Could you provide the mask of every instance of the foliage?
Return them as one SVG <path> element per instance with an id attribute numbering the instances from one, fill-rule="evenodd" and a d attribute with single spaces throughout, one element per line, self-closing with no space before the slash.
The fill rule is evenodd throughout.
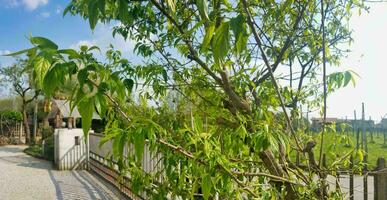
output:
<path id="1" fill-rule="evenodd" d="M 21 122 L 23 118 L 21 113 L 17 111 L 5 110 L 4 111 L 0 111 L 0 118 L 4 124 L 4 122 Z"/>
<path id="2" fill-rule="evenodd" d="M 54 130 L 52 127 L 46 127 L 48 128 L 43 128 L 42 131 L 42 140 L 44 140 L 53 136 Z"/>
<path id="3" fill-rule="evenodd" d="M 7 110 L 11 108 L 16 109 L 14 110 L 19 110 L 20 106 L 20 98 L 16 97 L 5 97 L 0 99 L 0 110 Z"/>
<path id="4" fill-rule="evenodd" d="M 34 157 L 47 160 L 50 161 L 54 161 L 54 147 L 53 136 L 51 136 L 45 139 L 44 152 L 43 154 L 43 145 L 41 144 L 34 144 L 30 146 L 24 150 L 25 153 Z"/>
<path id="5" fill-rule="evenodd" d="M 328 62 L 332 65 L 338 64 L 339 59 L 345 51 L 339 50 L 339 43 L 351 41 L 350 32 L 346 25 L 353 7 L 363 8 L 362 1 L 329 1 L 325 9 L 326 35 L 328 43 L 324 48 L 321 44 L 320 1 L 232 1 L 222 0 L 172 1 L 133 1 L 73 0 L 64 13 L 78 14 L 89 20 L 90 28 L 94 29 L 98 22 L 120 21 L 113 29 L 113 35 L 118 34 L 135 42 L 134 52 L 144 60 L 136 65 L 121 57 L 121 53 L 112 48 L 107 51 L 105 64 L 95 59 L 93 53 L 98 47 L 81 46 L 80 51 L 69 49 L 61 49 L 53 42 L 45 38 L 30 37 L 32 48 L 15 53 L 28 55 L 28 69 L 32 70 L 34 82 L 48 95 L 54 95 L 66 81 L 76 77 L 72 92 L 69 97 L 72 107 L 77 106 L 82 118 L 82 126 L 86 135 L 91 127 L 92 114 L 95 110 L 106 122 L 104 142 L 113 141 L 112 155 L 122 173 L 130 173 L 133 189 L 137 192 L 145 191 L 154 199 L 164 199 L 167 195 L 187 199 L 199 195 L 207 199 L 214 198 L 216 193 L 221 199 L 259 198 L 264 199 L 324 199 L 341 195 L 328 192 L 325 179 L 328 172 L 314 161 L 312 156 L 307 158 L 310 164 L 306 171 L 299 169 L 289 158 L 289 151 L 295 150 L 305 155 L 313 155 L 313 148 L 300 129 L 293 129 L 292 124 L 299 116 L 298 106 L 302 104 L 318 108 L 321 102 L 320 83 L 317 77 L 321 60 L 320 51 L 326 49 Z M 152 173 L 145 172 L 141 166 L 145 143 L 153 152 L 162 154 L 162 168 Z M 333 89 L 344 86 L 353 78 L 352 73 L 341 72 L 341 77 L 335 74 L 329 83 Z M 135 155 L 125 155 L 124 146 L 133 144 Z M 291 69 L 286 76 L 278 75 L 278 69 Z M 289 86 L 277 80 L 289 77 Z M 288 115 L 287 108 L 292 108 L 292 116 Z M 297 86 L 293 86 L 294 80 L 298 80 Z"/>
<path id="6" fill-rule="evenodd" d="M 39 88 L 33 88 L 34 84 L 33 81 L 34 76 L 30 76 L 35 73 L 28 69 L 28 64 L 26 60 L 20 59 L 18 58 L 16 63 L 15 63 L 10 66 L 4 67 L 0 69 L 0 75 L 3 79 L 0 79 L 0 84 L 6 87 L 12 88 L 12 90 L 21 100 L 21 108 L 23 115 L 23 120 L 26 137 L 27 142 L 29 142 L 30 134 L 28 118 L 27 111 L 27 107 L 31 102 L 37 98 L 40 92 Z"/>

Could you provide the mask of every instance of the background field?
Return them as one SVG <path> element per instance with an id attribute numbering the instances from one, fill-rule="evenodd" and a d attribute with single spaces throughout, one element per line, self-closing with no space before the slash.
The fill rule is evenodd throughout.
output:
<path id="1" fill-rule="evenodd" d="M 323 151 L 326 156 L 326 161 L 327 165 L 331 165 L 336 158 L 342 157 L 353 151 L 354 160 L 357 162 L 360 160 L 361 155 L 365 155 L 365 151 L 362 151 L 361 140 L 361 132 L 359 138 L 359 151 L 356 150 L 356 133 L 350 132 L 348 134 L 344 134 L 328 132 L 329 133 L 325 133 L 324 142 L 324 146 Z M 375 168 L 377 160 L 380 157 L 387 158 L 387 146 L 384 145 L 384 138 L 383 133 L 373 133 L 373 140 L 371 140 L 371 133 L 367 131 L 367 140 L 368 152 L 367 156 L 368 164 L 368 169 L 372 170 Z M 319 156 L 320 145 L 321 139 L 321 134 L 311 133 L 312 137 L 317 143 L 314 149 L 315 157 L 318 162 Z M 303 157 L 304 156 L 300 156 L 300 162 L 305 164 Z M 295 155 L 292 154 L 293 159 L 295 159 Z"/>

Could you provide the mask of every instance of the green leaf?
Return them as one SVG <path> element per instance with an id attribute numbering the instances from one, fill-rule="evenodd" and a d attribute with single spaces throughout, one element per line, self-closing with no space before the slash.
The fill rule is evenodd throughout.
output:
<path id="1" fill-rule="evenodd" d="M 236 41 L 236 53 L 239 54 L 244 50 L 245 50 L 247 46 L 248 36 L 249 35 L 241 34 L 240 34 Z"/>
<path id="2" fill-rule="evenodd" d="M 77 75 L 77 78 L 81 86 L 85 83 L 88 79 L 89 72 L 88 71 L 85 67 L 84 69 L 80 70 Z"/>
<path id="3" fill-rule="evenodd" d="M 164 68 L 162 71 L 163 78 L 166 83 L 168 80 L 168 75 L 166 70 Z"/>
<path id="4" fill-rule="evenodd" d="M 233 32 L 235 37 L 237 38 L 239 35 L 245 31 L 244 28 L 245 18 L 244 20 L 243 14 L 242 16 L 241 14 L 236 17 L 230 19 L 230 27 Z"/>
<path id="5" fill-rule="evenodd" d="M 344 74 L 344 84 L 343 85 L 344 87 L 348 85 L 348 84 L 351 80 L 352 78 L 352 74 L 348 71 L 347 70 Z"/>
<path id="6" fill-rule="evenodd" d="M 62 17 L 63 16 L 64 17 L 70 10 L 71 12 L 72 6 L 71 4 L 69 5 L 64 9 Z"/>
<path id="7" fill-rule="evenodd" d="M 94 110 L 94 103 L 93 99 L 83 98 L 78 104 L 78 110 L 82 118 L 82 127 L 85 135 L 87 136 L 91 126 L 92 118 Z"/>
<path id="8" fill-rule="evenodd" d="M 225 22 L 221 24 L 216 31 L 214 37 L 212 44 L 213 51 L 214 55 L 214 59 L 217 64 L 218 64 L 226 57 L 230 47 L 229 42 L 230 38 L 229 37 L 229 22 Z"/>
<path id="9" fill-rule="evenodd" d="M 65 74 L 65 68 L 64 70 L 65 65 L 63 64 L 56 64 L 55 66 L 50 69 L 47 73 L 44 78 L 43 87 L 43 89 L 46 95 L 49 96 L 53 95 L 53 94 L 59 85 L 64 81 Z"/>
<path id="10" fill-rule="evenodd" d="M 143 129 L 139 129 L 139 131 L 135 132 L 134 137 L 134 144 L 136 157 L 138 162 L 141 162 L 144 150 L 145 140 L 145 136 L 144 131 Z"/>
<path id="11" fill-rule="evenodd" d="M 356 81 L 355 77 L 359 78 L 360 76 L 355 72 L 351 70 L 348 72 L 350 72 L 352 77 L 351 80 L 351 81 L 354 87 L 356 85 Z"/>
<path id="12" fill-rule="evenodd" d="M 122 135 L 122 134 L 121 132 L 119 136 L 118 134 L 118 136 L 114 138 L 112 146 L 113 150 L 113 156 L 114 158 L 118 158 L 119 157 L 120 147 L 120 139 Z"/>
<path id="13" fill-rule="evenodd" d="M 122 158 L 124 151 L 125 145 L 127 141 L 127 135 L 124 131 L 123 134 L 121 134 L 119 146 L 119 156 L 121 156 Z"/>
<path id="14" fill-rule="evenodd" d="M 125 79 L 123 82 L 128 91 L 131 92 L 133 88 L 134 84 L 134 81 L 131 79 Z"/>
<path id="15" fill-rule="evenodd" d="M 95 106 L 98 113 L 101 117 L 101 119 L 103 115 L 104 116 L 106 112 L 107 104 L 105 97 L 104 98 L 103 94 L 98 93 L 96 96 L 95 101 Z"/>
<path id="16" fill-rule="evenodd" d="M 99 147 L 101 148 L 105 143 L 110 141 L 114 138 L 118 136 L 121 132 L 116 130 L 114 131 L 110 131 L 108 134 L 104 135 L 104 137 L 100 140 Z"/>
<path id="17" fill-rule="evenodd" d="M 29 52 L 29 51 L 37 49 L 38 48 L 35 47 L 31 48 L 23 50 L 8 54 L 2 55 L 5 56 L 15 56 L 23 54 Z"/>
<path id="18" fill-rule="evenodd" d="M 201 185 L 204 199 L 207 200 L 209 199 L 211 193 L 212 185 L 211 176 L 208 174 L 204 174 L 204 176 L 202 178 L 202 183 Z"/>
<path id="19" fill-rule="evenodd" d="M 80 49 L 82 52 L 87 52 L 88 50 L 88 46 L 86 45 L 82 45 L 81 44 Z"/>
<path id="20" fill-rule="evenodd" d="M 172 11 L 173 12 L 177 11 L 176 10 L 176 8 L 175 1 L 173 0 L 167 0 L 167 3 L 169 7 Z"/>
<path id="21" fill-rule="evenodd" d="M 207 0 L 196 0 L 196 4 L 197 6 L 202 19 L 206 19 L 207 20 L 209 19 L 208 14 L 208 4 Z"/>
<path id="22" fill-rule="evenodd" d="M 97 4 L 98 2 L 94 0 L 90 1 L 89 0 L 88 9 L 89 24 L 91 29 L 94 30 L 94 28 L 95 28 L 98 21 L 98 4 Z"/>
<path id="23" fill-rule="evenodd" d="M 94 45 L 90 47 L 87 51 L 89 52 L 93 50 L 97 50 L 97 51 L 101 52 L 100 48 L 97 46 Z"/>
<path id="24" fill-rule="evenodd" d="M 184 34 L 184 36 L 188 37 L 192 37 L 190 36 L 201 26 L 206 22 L 204 20 L 200 20 L 202 21 L 197 22 L 193 27 Z"/>
<path id="25" fill-rule="evenodd" d="M 256 137 L 255 140 L 256 138 L 255 145 L 255 149 L 259 150 L 259 151 L 268 149 L 270 145 L 270 141 L 269 138 L 267 134 L 263 132 L 259 132 Z"/>
<path id="26" fill-rule="evenodd" d="M 106 4 L 105 0 L 98 0 L 98 4 L 97 2 L 99 10 L 103 16 L 104 14 L 105 16 L 105 4 Z"/>
<path id="27" fill-rule="evenodd" d="M 128 5 L 128 1 L 126 0 L 120 0 L 119 3 L 119 11 L 120 19 L 125 22 L 126 22 L 130 19 L 129 16 Z"/>
<path id="28" fill-rule="evenodd" d="M 39 89 L 43 89 L 44 79 L 50 67 L 50 62 L 44 58 L 40 56 L 38 57 L 37 57 L 34 63 L 35 81 L 36 85 Z"/>
<path id="29" fill-rule="evenodd" d="M 247 31 L 247 27 L 245 21 L 245 19 L 243 15 L 239 15 L 236 17 L 231 19 L 230 22 L 230 27 L 233 32 L 235 39 L 235 51 L 238 55 L 239 54 L 245 49 L 246 49 L 248 37 Z"/>
<path id="30" fill-rule="evenodd" d="M 38 46 L 43 48 L 47 48 L 57 50 L 58 48 L 57 44 L 56 44 L 50 40 L 46 38 L 40 37 L 31 37 L 30 40 L 31 43 Z"/>
<path id="31" fill-rule="evenodd" d="M 205 51 L 210 43 L 212 38 L 214 34 L 215 29 L 215 25 L 214 23 L 210 23 L 205 29 L 206 32 L 201 45 L 201 51 Z"/>
<path id="32" fill-rule="evenodd" d="M 80 54 L 76 51 L 73 49 L 62 49 L 57 51 L 59 52 L 57 53 L 64 54 L 68 55 L 70 59 L 77 58 L 81 58 Z"/>

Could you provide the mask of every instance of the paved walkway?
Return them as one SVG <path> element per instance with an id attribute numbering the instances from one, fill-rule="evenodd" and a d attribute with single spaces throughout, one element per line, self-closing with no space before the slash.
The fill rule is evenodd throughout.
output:
<path id="1" fill-rule="evenodd" d="M 61 200 L 86 199 L 100 200 L 125 199 L 117 190 L 107 183 L 86 171 L 57 171 L 53 169 L 51 162 L 38 159 L 29 156 L 22 152 L 26 146 L 0 146 L 0 200 L 52 200 L 56 199 Z"/>

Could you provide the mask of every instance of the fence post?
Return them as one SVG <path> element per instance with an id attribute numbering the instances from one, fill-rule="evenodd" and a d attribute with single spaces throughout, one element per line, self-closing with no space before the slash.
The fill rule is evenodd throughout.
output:
<path id="1" fill-rule="evenodd" d="M 356 131 L 356 150 L 359 150 L 359 139 L 360 131 L 359 127 Z"/>
<path id="2" fill-rule="evenodd" d="M 363 170 L 363 180 L 364 194 L 364 198 L 362 199 L 367 200 L 368 198 L 368 177 L 367 160 L 368 153 L 367 144 L 367 138 L 365 124 L 365 112 L 364 103 L 362 103 L 362 124 L 361 122 L 362 130 L 362 147 L 365 152 L 364 158 L 363 159 L 363 163 L 365 163 Z"/>
<path id="3" fill-rule="evenodd" d="M 354 110 L 354 114 L 353 127 L 353 134 L 357 134 L 355 133 L 357 129 L 357 123 L 356 110 Z"/>
<path id="4" fill-rule="evenodd" d="M 349 178 L 349 184 L 350 188 L 349 186 L 350 192 L 349 190 L 350 196 L 350 200 L 354 200 L 354 183 L 353 168 L 353 157 L 351 154 L 350 159 L 350 163 Z"/>
<path id="5" fill-rule="evenodd" d="M 374 175 L 374 199 L 377 200 L 382 200 L 387 198 L 387 189 L 386 191 L 387 185 L 387 174 L 385 170 L 384 172 L 385 166 L 385 159 L 383 158 L 378 158 L 377 161 L 377 165 L 376 172 Z"/>
<path id="6" fill-rule="evenodd" d="M 23 124 L 24 123 L 20 122 L 19 127 L 20 127 L 19 132 L 19 139 L 20 143 L 22 143 L 23 129 Z"/>

